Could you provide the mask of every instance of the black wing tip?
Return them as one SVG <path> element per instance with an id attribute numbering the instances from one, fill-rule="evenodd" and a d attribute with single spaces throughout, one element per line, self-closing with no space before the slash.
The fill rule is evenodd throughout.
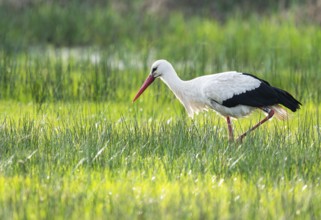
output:
<path id="1" fill-rule="evenodd" d="M 295 112 L 300 109 L 300 108 L 302 105 L 302 103 L 295 99 L 291 94 L 284 90 L 277 88 L 275 88 L 277 91 L 279 95 L 279 99 L 280 103 L 281 104 L 288 108 L 293 112 Z"/>
<path id="2" fill-rule="evenodd" d="M 293 109 L 294 110 L 291 109 L 294 113 L 295 112 L 300 109 L 301 109 L 302 103 L 295 99 L 294 100 L 296 101 L 295 106 Z"/>

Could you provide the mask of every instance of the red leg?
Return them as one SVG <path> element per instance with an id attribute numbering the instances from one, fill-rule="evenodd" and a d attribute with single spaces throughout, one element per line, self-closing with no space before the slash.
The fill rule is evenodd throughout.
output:
<path id="1" fill-rule="evenodd" d="M 262 120 L 254 126 L 240 136 L 238 137 L 237 141 L 242 142 L 242 139 L 249 133 L 257 128 L 265 122 L 269 120 L 269 119 L 273 117 L 274 113 L 274 110 L 270 109 L 267 116 Z"/>
<path id="2" fill-rule="evenodd" d="M 226 117 L 227 121 L 229 134 L 229 141 L 232 142 L 234 141 L 234 137 L 232 125 L 231 121 L 229 116 Z"/>

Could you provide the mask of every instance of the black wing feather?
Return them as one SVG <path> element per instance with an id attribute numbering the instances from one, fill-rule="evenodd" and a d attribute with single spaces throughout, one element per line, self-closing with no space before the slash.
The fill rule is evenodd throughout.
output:
<path id="1" fill-rule="evenodd" d="M 261 83 L 259 87 L 234 96 L 228 99 L 223 101 L 222 104 L 227 107 L 234 107 L 238 105 L 243 105 L 255 107 L 262 107 L 269 106 L 277 104 L 281 104 L 288 108 L 294 112 L 300 108 L 301 103 L 295 99 L 292 95 L 285 91 L 281 89 L 270 86 L 268 82 L 250 74 L 244 73 L 243 74 L 259 79 Z"/>

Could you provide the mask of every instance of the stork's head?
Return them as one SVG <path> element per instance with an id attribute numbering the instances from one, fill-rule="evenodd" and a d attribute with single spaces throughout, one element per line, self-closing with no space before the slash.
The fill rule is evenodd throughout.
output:
<path id="1" fill-rule="evenodd" d="M 146 90 L 148 86 L 152 84 L 156 78 L 160 77 L 164 77 L 165 75 L 169 74 L 173 71 L 173 67 L 172 66 L 168 61 L 164 60 L 157 60 L 152 64 L 150 73 L 149 75 L 143 84 L 133 100 L 133 102 L 138 99 L 141 94 Z"/>

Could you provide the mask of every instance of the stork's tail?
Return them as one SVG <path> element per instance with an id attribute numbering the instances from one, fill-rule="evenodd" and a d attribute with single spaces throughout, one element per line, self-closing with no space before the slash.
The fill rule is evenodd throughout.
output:
<path id="1" fill-rule="evenodd" d="M 270 106 L 270 110 L 271 108 L 274 112 L 274 115 L 277 119 L 282 120 L 287 120 L 289 115 L 288 112 L 279 105 L 272 105 L 274 106 Z"/>

